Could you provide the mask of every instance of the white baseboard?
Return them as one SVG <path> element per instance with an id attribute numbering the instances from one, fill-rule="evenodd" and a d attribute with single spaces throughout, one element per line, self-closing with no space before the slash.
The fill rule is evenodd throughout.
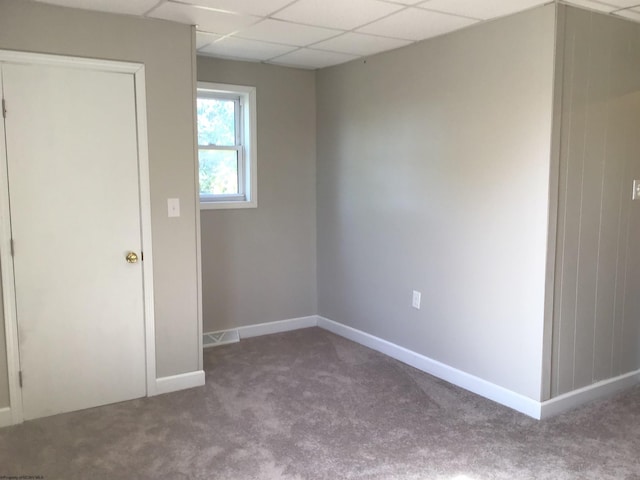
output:
<path id="1" fill-rule="evenodd" d="M 158 378 L 156 380 L 156 389 L 155 394 L 158 395 L 172 392 L 191 388 L 205 385 L 205 374 L 203 370 L 176 375 Z"/>
<path id="2" fill-rule="evenodd" d="M 241 339 L 289 331 L 317 326 L 318 317 L 315 315 L 304 317 L 283 320 L 247 326 L 237 328 Z"/>
<path id="3" fill-rule="evenodd" d="M 632 372 L 596 383 L 559 396 L 541 403 L 541 418 L 544 419 L 559 414 L 595 400 L 606 398 L 640 383 L 640 369 Z"/>
<path id="4" fill-rule="evenodd" d="M 318 327 L 325 329 L 360 344 L 382 353 L 434 376 L 532 417 L 538 419 L 540 418 L 540 402 L 534 400 L 500 386 L 447 365 L 372 335 L 323 317 L 318 317 Z"/>
<path id="5" fill-rule="evenodd" d="M 3 407 L 5 408 L 0 408 L 0 428 L 12 425 L 14 423 L 13 420 L 10 407 Z"/>
<path id="6" fill-rule="evenodd" d="M 370 348 L 416 368 L 422 371 L 536 419 L 548 418 L 594 400 L 603 398 L 640 383 L 640 370 L 598 383 L 543 402 L 535 400 L 410 350 L 375 336 L 317 315 L 241 327 L 237 328 L 240 339 L 283 332 L 316 326 Z M 202 382 L 165 390 L 161 383 L 181 385 L 182 379 L 172 380 L 180 376 L 158 379 L 158 394 L 204 384 L 204 372 L 193 372 L 185 375 L 202 374 Z"/>

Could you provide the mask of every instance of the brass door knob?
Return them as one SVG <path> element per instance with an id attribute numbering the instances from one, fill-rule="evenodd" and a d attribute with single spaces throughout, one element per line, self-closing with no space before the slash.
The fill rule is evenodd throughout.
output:
<path id="1" fill-rule="evenodd" d="M 126 255 L 126 259 L 127 263 L 137 263 L 138 259 L 138 257 L 136 253 L 134 252 L 130 252 Z"/>

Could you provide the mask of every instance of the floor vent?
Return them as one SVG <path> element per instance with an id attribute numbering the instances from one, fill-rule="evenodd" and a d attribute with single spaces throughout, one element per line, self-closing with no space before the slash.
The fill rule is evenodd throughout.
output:
<path id="1" fill-rule="evenodd" d="M 228 331 L 212 332 L 203 334 L 203 348 L 213 347 L 227 344 L 232 343 L 239 342 L 240 339 L 238 330 L 226 330 Z"/>

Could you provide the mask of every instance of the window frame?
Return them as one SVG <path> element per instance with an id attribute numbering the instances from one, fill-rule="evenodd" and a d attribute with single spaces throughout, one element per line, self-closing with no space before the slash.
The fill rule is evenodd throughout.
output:
<path id="1" fill-rule="evenodd" d="M 236 114 L 236 145 L 231 147 L 219 146 L 200 146 L 198 140 L 198 125 L 196 113 L 196 144 L 198 163 L 198 190 L 200 209 L 257 208 L 257 156 L 256 87 L 205 82 L 197 82 L 196 98 L 220 98 L 237 100 L 238 114 Z M 199 157 L 201 149 L 222 150 L 238 150 L 238 186 L 239 194 L 230 194 L 204 195 L 200 194 L 199 171 Z"/>

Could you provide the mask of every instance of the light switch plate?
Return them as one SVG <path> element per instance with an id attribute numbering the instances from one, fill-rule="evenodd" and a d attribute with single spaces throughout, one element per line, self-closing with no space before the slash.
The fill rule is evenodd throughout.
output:
<path id="1" fill-rule="evenodd" d="M 168 202 L 168 217 L 180 217 L 180 203 L 179 198 L 169 198 L 167 204 Z"/>
<path id="2" fill-rule="evenodd" d="M 420 309 L 421 299 L 421 292 L 413 290 L 412 301 L 412 307 L 419 310 Z"/>
<path id="3" fill-rule="evenodd" d="M 633 183 L 633 193 L 632 198 L 633 200 L 637 200 L 640 199 L 640 180 L 634 180 Z"/>

